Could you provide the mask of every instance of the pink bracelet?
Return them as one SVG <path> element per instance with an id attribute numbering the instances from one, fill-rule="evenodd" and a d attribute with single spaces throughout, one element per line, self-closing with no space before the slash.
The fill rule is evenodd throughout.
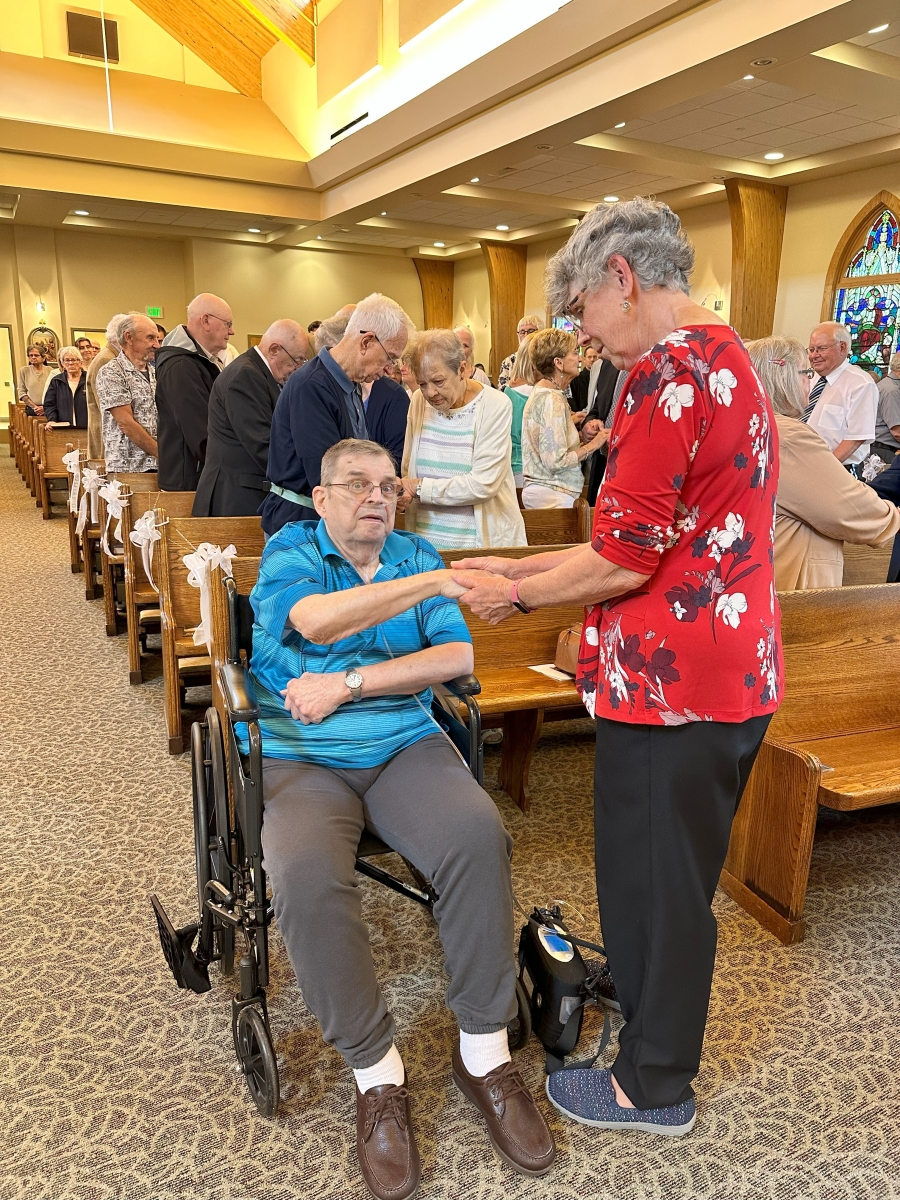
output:
<path id="1" fill-rule="evenodd" d="M 520 598 L 518 592 L 518 581 L 513 581 L 510 594 L 510 600 L 514 607 L 524 614 L 530 614 L 537 610 L 526 605 Z"/>

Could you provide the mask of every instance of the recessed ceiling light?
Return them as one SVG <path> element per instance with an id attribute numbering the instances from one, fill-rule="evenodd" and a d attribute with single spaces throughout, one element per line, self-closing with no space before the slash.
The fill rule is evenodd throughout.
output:
<path id="1" fill-rule="evenodd" d="M 750 65 L 757 67 L 766 67 L 774 65 L 778 62 L 777 58 L 772 57 L 770 58 L 759 58 L 751 61 Z"/>
<path id="2" fill-rule="evenodd" d="M 470 179 L 470 183 L 476 183 L 480 182 L 479 177 L 474 177 Z"/>
<path id="3" fill-rule="evenodd" d="M 536 144 L 536 149 L 541 150 L 549 150 L 553 148 L 550 144 L 542 143 L 540 144 Z"/>
<path id="4" fill-rule="evenodd" d="M 619 129 L 624 128 L 626 124 L 627 123 L 623 121 L 615 125 L 614 128 Z"/>
<path id="5" fill-rule="evenodd" d="M 614 203 L 619 201 L 619 197 L 615 195 L 608 195 L 603 198 L 605 203 Z"/>
<path id="6" fill-rule="evenodd" d="M 764 155 L 765 160 L 770 161 L 778 161 L 784 158 L 784 154 L 782 152 L 772 151 L 774 152 L 769 152 Z"/>
<path id="7" fill-rule="evenodd" d="M 317 235 L 317 240 L 322 240 L 322 235 Z"/>
<path id="8" fill-rule="evenodd" d="M 889 23 L 885 23 L 868 30 L 868 34 L 877 34 L 883 32 L 889 28 Z"/>
<path id="9" fill-rule="evenodd" d="M 437 241 L 433 243 L 433 246 L 437 248 L 443 248 L 445 247 L 445 243 L 441 241 Z"/>
<path id="10" fill-rule="evenodd" d="M 87 210 L 75 210 L 75 215 L 81 216 L 85 217 L 90 215 Z"/>
<path id="11" fill-rule="evenodd" d="M 261 233 L 261 229 L 254 227 L 249 227 L 247 231 L 253 234 L 257 234 Z"/>
<path id="12" fill-rule="evenodd" d="M 744 82 L 745 81 L 749 81 L 754 80 L 755 76 L 751 74 L 748 74 L 743 77 Z"/>
<path id="13" fill-rule="evenodd" d="M 508 231 L 509 226 L 505 224 L 498 224 L 495 228 L 499 231 Z"/>

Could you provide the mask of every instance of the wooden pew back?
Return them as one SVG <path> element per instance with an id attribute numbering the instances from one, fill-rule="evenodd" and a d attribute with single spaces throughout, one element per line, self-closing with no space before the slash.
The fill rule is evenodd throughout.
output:
<path id="1" fill-rule="evenodd" d="M 81 449 L 87 447 L 87 433 L 83 430 L 68 428 L 51 428 L 42 424 L 38 426 L 40 455 L 44 476 L 52 478 L 65 477 L 68 473 L 62 458 L 68 451 L 77 447 Z"/>
<path id="2" fill-rule="evenodd" d="M 886 547 L 878 548 L 844 543 L 844 563 L 842 583 L 844 587 L 886 583 L 893 545 L 892 540 Z"/>
<path id="3" fill-rule="evenodd" d="M 583 498 L 579 498 L 572 509 L 522 509 L 528 546 L 556 546 L 590 541 L 590 519 L 591 511 L 587 503 Z"/>
<path id="4" fill-rule="evenodd" d="M 890 584 L 778 593 L 782 614 L 785 691 L 784 701 L 769 726 L 768 738 L 789 743 L 842 734 L 881 729 L 900 723 L 900 587 Z"/>

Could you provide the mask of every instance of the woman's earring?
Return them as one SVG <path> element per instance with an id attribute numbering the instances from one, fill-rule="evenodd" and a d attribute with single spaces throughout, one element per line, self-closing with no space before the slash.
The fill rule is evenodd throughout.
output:
<path id="1" fill-rule="evenodd" d="M 624 300 L 621 305 L 622 311 L 626 312 L 631 309 L 631 304 L 628 300 Z"/>

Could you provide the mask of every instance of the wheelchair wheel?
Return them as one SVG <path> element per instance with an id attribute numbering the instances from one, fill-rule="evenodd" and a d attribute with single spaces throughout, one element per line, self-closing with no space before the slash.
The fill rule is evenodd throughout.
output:
<path id="1" fill-rule="evenodd" d="M 249 1004 L 238 1012 L 234 1033 L 235 1047 L 239 1062 L 255 1105 L 263 1117 L 271 1118 L 277 1110 L 280 1097 L 278 1070 L 274 1051 L 266 1024 L 258 1008 Z"/>
<path id="2" fill-rule="evenodd" d="M 202 723 L 193 723 L 191 734 L 195 856 L 199 914 L 202 923 L 207 882 L 214 878 L 231 890 L 232 883 L 226 852 L 219 846 L 219 838 L 224 839 L 226 848 L 230 846 L 227 787 L 224 760 L 224 749 L 219 716 L 214 708 L 209 708 Z M 234 929 L 217 923 L 214 932 L 215 942 L 214 951 L 219 957 L 220 969 L 224 975 L 232 974 L 234 951 Z"/>
<path id="3" fill-rule="evenodd" d="M 532 1030 L 531 1010 L 528 996 L 525 988 L 521 980 L 516 978 L 516 997 L 518 1008 L 517 1014 L 507 1026 L 509 1048 L 511 1052 L 523 1048 L 531 1036 Z"/>

